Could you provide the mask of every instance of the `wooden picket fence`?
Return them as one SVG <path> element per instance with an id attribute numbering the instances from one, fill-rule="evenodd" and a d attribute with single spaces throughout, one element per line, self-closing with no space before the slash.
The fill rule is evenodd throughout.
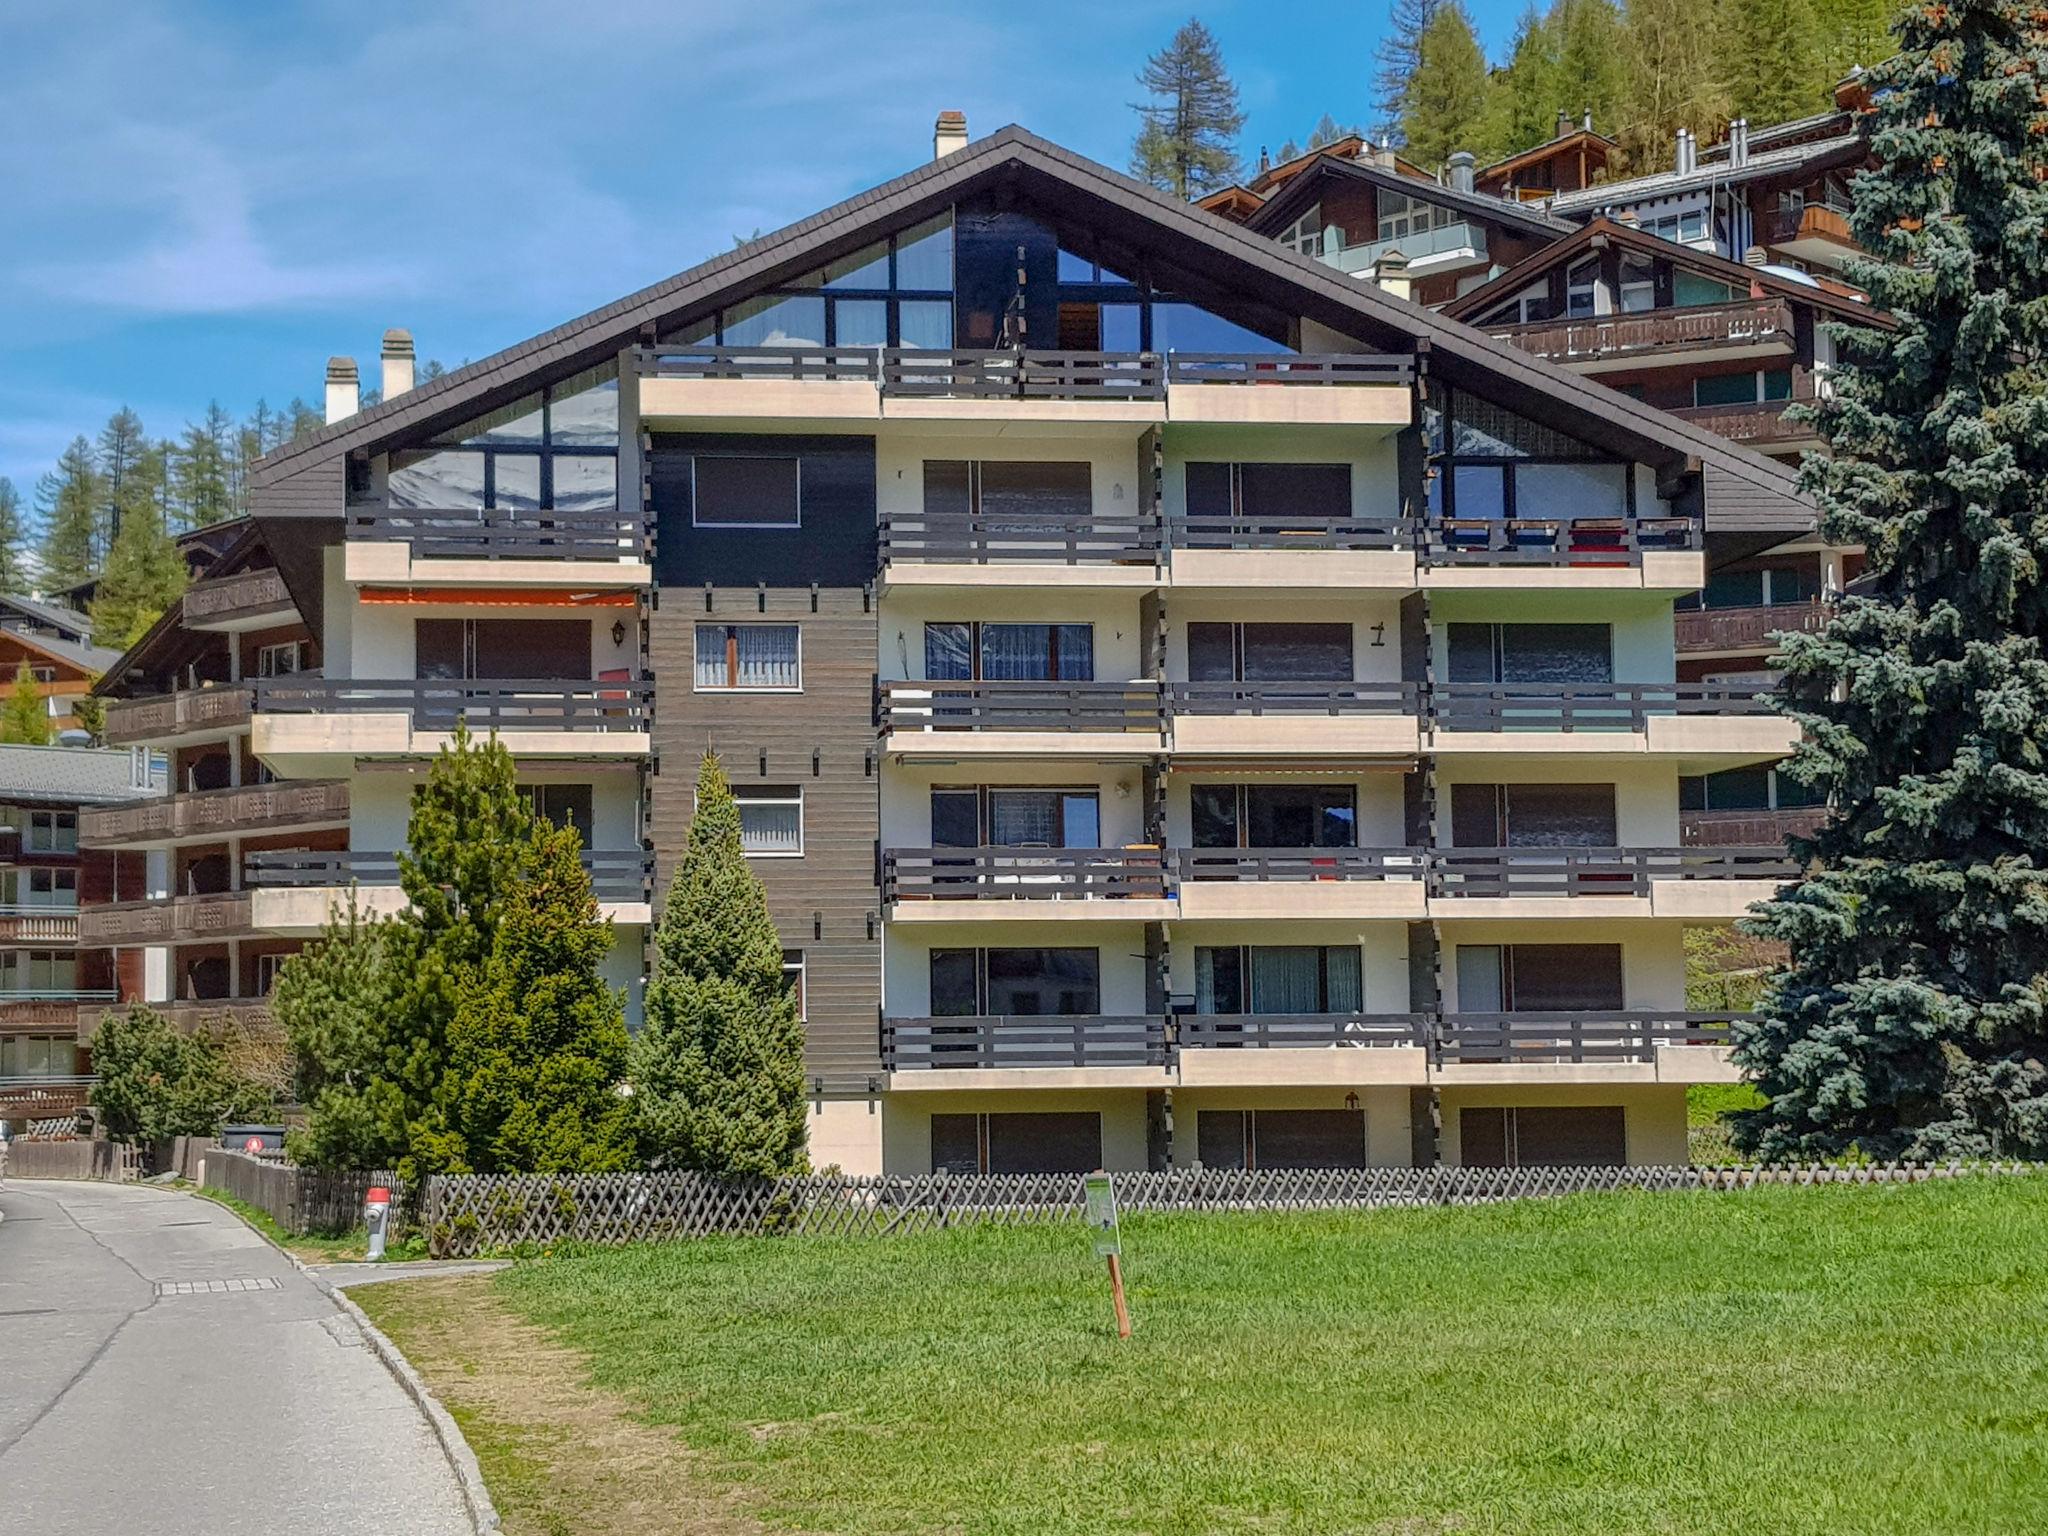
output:
<path id="1" fill-rule="evenodd" d="M 438 1176 L 428 1179 L 420 1218 L 434 1257 L 464 1257 L 571 1241 L 606 1245 L 727 1235 L 891 1236 L 973 1225 L 1015 1225 L 1078 1222 L 1084 1209 L 1079 1175 L 810 1176 L 773 1180 L 723 1181 L 692 1173 L 654 1172 L 579 1176 Z M 1765 1185 L 1889 1184 L 2034 1172 L 2037 1165 L 2016 1163 L 1693 1167 L 1370 1168 L 1353 1170 L 1179 1171 L 1118 1174 L 1115 1187 L 1121 1210 L 1135 1211 L 1315 1211 L 1474 1204 L 1616 1190 L 1740 1190 Z"/>
<path id="2" fill-rule="evenodd" d="M 211 1148 L 204 1155 L 203 1186 L 219 1190 L 267 1213 L 284 1232 L 292 1235 L 345 1233 L 362 1224 L 365 1197 L 371 1186 L 389 1187 L 393 1198 L 390 1234 L 394 1239 L 407 1234 L 409 1208 L 404 1183 L 392 1171 L 356 1171 L 326 1172 L 298 1167 L 275 1157 L 257 1157 L 241 1151 Z"/>

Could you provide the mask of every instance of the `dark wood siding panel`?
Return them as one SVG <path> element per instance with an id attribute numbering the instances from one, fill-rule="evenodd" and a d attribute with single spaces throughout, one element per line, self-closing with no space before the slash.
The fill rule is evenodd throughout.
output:
<path id="1" fill-rule="evenodd" d="M 701 604 L 701 585 L 825 586 L 856 589 L 872 581 L 877 563 L 875 452 L 872 438 L 854 436 L 715 433 L 653 433 L 648 476 L 656 528 L 655 578 L 662 586 L 696 584 Z M 697 528 L 692 526 L 692 465 L 699 454 L 732 457 L 794 455 L 800 462 L 801 527 L 753 529 L 742 527 Z"/>
<path id="2" fill-rule="evenodd" d="M 650 658 L 658 689 L 653 738 L 660 770 L 651 782 L 650 804 L 659 901 L 688 836 L 699 756 L 708 747 L 719 752 L 732 783 L 802 786 L 804 855 L 756 860 L 784 946 L 804 953 L 806 967 L 807 1069 L 833 1092 L 860 1092 L 879 1070 L 880 903 L 876 880 L 879 801 L 872 713 L 878 622 L 864 589 L 820 589 L 814 610 L 810 590 L 716 588 L 707 607 L 702 586 L 663 586 L 650 625 Z M 694 626 L 704 622 L 792 622 L 800 628 L 802 692 L 790 694 L 693 692 Z"/>

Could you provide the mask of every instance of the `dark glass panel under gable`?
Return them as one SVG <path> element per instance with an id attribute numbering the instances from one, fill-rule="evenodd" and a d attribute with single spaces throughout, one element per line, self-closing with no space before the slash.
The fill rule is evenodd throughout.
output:
<path id="1" fill-rule="evenodd" d="M 1635 498 L 1632 466 L 1625 460 L 1461 390 L 1449 390 L 1440 403 L 1425 407 L 1423 427 L 1427 456 L 1433 472 L 1428 483 L 1429 511 L 1435 516 L 1468 518 L 1620 518 L 1633 514 Z"/>

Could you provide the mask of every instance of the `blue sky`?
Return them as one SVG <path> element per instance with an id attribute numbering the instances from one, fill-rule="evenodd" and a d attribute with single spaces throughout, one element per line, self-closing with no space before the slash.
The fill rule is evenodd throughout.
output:
<path id="1" fill-rule="evenodd" d="M 171 434 L 215 397 L 239 416 L 259 398 L 317 400 L 327 355 L 357 355 L 369 379 L 384 328 L 412 328 L 422 355 L 452 366 L 518 340 L 907 169 L 927 157 L 935 112 L 960 107 L 976 136 L 1013 121 L 1110 164 L 1123 165 L 1133 130 L 1134 72 L 1189 14 L 1188 0 L 1035 0 L 1032 5 L 799 0 L 0 0 L 0 99 L 9 105 L 0 168 L 0 470 L 27 496 L 66 441 L 129 402 L 155 435 Z M 1305 136 L 1320 113 L 1370 120 L 1372 61 L 1385 6 L 1210 0 L 1196 12 L 1217 33 L 1248 110 L 1247 147 Z M 1519 3 L 1472 4 L 1491 53 L 1504 49 Z"/>

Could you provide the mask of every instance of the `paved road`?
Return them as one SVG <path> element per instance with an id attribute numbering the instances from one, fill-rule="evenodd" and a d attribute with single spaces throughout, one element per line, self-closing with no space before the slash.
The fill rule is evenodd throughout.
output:
<path id="1" fill-rule="evenodd" d="M 382 1532 L 451 1536 L 471 1531 L 458 1487 L 423 1416 L 327 1296 L 229 1212 L 196 1198 L 146 1187 L 13 1180 L 0 1189 L 0 1520 L 10 1530 L 221 1536 Z"/>

